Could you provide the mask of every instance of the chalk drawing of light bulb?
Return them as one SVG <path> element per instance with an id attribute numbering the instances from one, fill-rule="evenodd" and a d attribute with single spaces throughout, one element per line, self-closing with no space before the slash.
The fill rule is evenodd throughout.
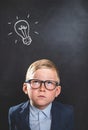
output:
<path id="1" fill-rule="evenodd" d="M 28 45 L 30 45 L 32 41 L 32 40 L 29 34 L 30 28 L 29 23 L 25 20 L 21 20 L 17 21 L 14 25 L 14 29 L 18 36 L 20 36 L 22 39 L 23 44 Z"/>

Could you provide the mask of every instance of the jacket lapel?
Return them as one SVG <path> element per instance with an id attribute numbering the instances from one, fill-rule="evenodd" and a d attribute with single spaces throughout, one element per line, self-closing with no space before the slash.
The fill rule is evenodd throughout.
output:
<path id="1" fill-rule="evenodd" d="M 29 125 L 29 101 L 26 102 L 26 104 L 25 102 L 21 108 L 20 115 L 21 122 L 20 120 L 21 123 L 22 124 L 20 124 L 22 128 L 20 129 L 25 130 L 30 130 Z"/>
<path id="2" fill-rule="evenodd" d="M 52 117 L 51 130 L 62 130 L 61 125 L 62 123 L 61 118 L 61 114 L 59 106 L 57 108 L 57 104 L 53 103 L 52 105 L 51 114 L 52 112 Z"/>

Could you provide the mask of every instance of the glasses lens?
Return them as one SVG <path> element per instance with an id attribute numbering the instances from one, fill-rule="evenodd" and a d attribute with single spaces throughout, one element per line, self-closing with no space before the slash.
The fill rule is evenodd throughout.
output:
<path id="1" fill-rule="evenodd" d="M 56 82 L 52 81 L 45 81 L 45 85 L 48 90 L 52 90 L 55 89 L 56 85 Z"/>
<path id="2" fill-rule="evenodd" d="M 41 83 L 40 81 L 36 79 L 32 79 L 30 83 L 31 87 L 34 88 L 39 88 Z"/>

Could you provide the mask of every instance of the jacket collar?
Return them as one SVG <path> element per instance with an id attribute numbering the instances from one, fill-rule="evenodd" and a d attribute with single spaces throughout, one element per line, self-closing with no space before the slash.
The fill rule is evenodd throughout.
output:
<path id="1" fill-rule="evenodd" d="M 57 129 L 61 130 L 61 123 L 62 125 L 61 118 L 61 110 L 59 108 L 59 104 L 56 103 L 58 102 L 53 102 L 52 105 L 51 114 L 52 112 L 52 119 L 51 126 L 51 130 L 59 130 Z"/>
<path id="2" fill-rule="evenodd" d="M 21 119 L 21 123 L 23 124 L 21 124 L 23 128 L 22 129 L 22 130 L 26 129 L 24 130 L 30 130 L 29 125 L 29 103 L 30 105 L 29 101 L 25 102 L 21 107 L 20 115 Z"/>

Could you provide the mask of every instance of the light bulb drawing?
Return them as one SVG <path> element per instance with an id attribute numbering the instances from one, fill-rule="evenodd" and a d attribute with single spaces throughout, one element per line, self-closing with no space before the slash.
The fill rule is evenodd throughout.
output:
<path id="1" fill-rule="evenodd" d="M 30 45 L 32 41 L 32 39 L 30 35 L 29 36 L 30 30 L 30 26 L 28 21 L 27 23 L 28 19 L 29 21 L 30 15 L 29 13 L 26 17 L 27 20 L 23 19 L 19 19 L 18 15 L 17 17 L 16 15 L 16 21 L 17 22 L 13 23 L 10 21 L 9 20 L 8 25 L 12 26 L 14 30 L 14 31 L 21 39 L 23 44 L 26 45 Z M 10 37 L 15 35 L 14 34 L 12 30 L 10 30 L 12 31 L 8 33 L 9 38 Z M 35 31 L 32 31 L 37 35 L 39 35 L 39 32 Z M 39 22 L 37 21 L 35 21 L 34 24 L 35 25 L 39 24 Z M 19 40 L 15 39 L 15 44 L 19 42 L 17 41 Z"/>
<path id="2" fill-rule="evenodd" d="M 30 28 L 29 23 L 25 20 L 18 20 L 14 25 L 14 29 L 18 36 L 20 36 L 22 40 L 23 44 L 28 45 L 30 45 L 32 41 L 30 34 L 29 36 Z"/>

